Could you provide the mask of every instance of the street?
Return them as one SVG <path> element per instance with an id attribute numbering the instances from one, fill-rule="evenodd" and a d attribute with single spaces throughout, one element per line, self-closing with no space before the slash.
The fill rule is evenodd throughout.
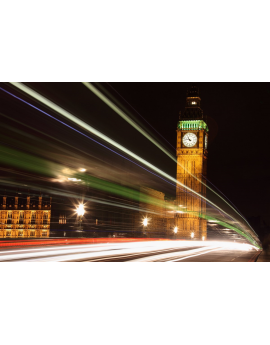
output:
<path id="1" fill-rule="evenodd" d="M 255 261 L 260 253 L 255 247 L 248 244 L 230 242 L 202 241 L 147 240 L 132 242 L 127 240 L 126 242 L 116 241 L 105 243 L 97 243 L 58 245 L 51 245 L 49 240 L 48 245 L 19 246 L 0 247 L 0 261 L 53 262 L 182 262 L 242 262 Z"/>

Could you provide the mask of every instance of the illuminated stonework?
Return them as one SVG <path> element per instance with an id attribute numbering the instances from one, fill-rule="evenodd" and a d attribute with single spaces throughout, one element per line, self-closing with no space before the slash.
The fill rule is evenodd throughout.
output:
<path id="1" fill-rule="evenodd" d="M 51 207 L 51 197 L 48 201 L 42 202 L 42 196 L 31 198 L 27 195 L 26 200 L 18 196 L 12 197 L 3 196 L 3 202 L 0 208 L 1 221 L 0 234 L 0 238 L 14 238 L 21 237 L 19 238 L 32 237 L 49 237 L 50 231 Z"/>
<path id="2" fill-rule="evenodd" d="M 187 121 L 179 121 L 178 126 L 179 129 L 184 130 L 206 130 L 208 132 L 209 130 L 207 124 L 202 120 L 197 120 L 191 121 L 193 120 L 189 120 Z"/>
<path id="3" fill-rule="evenodd" d="M 207 151 L 205 145 L 208 134 L 208 129 L 202 109 L 200 107 L 200 98 L 196 87 L 192 87 L 187 94 L 185 110 L 181 116 L 177 128 L 177 180 L 201 195 L 206 196 L 206 187 L 201 182 L 206 183 L 205 179 L 207 172 Z M 185 189 L 177 187 L 176 194 L 176 219 L 175 223 L 178 228 L 177 238 L 182 238 L 200 240 L 207 240 L 207 221 L 199 216 L 201 214 L 206 214 L 206 205 L 205 201 L 194 195 Z M 197 141 L 195 145 L 191 147 L 184 146 L 183 138 L 186 133 L 194 133 L 197 137 Z"/>

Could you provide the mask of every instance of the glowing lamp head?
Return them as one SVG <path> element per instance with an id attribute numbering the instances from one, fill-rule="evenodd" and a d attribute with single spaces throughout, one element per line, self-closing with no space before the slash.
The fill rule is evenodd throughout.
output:
<path id="1" fill-rule="evenodd" d="M 176 226 L 175 226 L 174 231 L 175 235 L 178 231 L 178 227 Z"/>
<path id="2" fill-rule="evenodd" d="M 78 216 L 83 216 L 85 212 L 84 207 L 84 205 L 83 204 L 79 204 L 79 205 L 76 210 Z"/>
<path id="3" fill-rule="evenodd" d="M 194 232 L 191 233 L 191 238 L 194 238 Z"/>
<path id="4" fill-rule="evenodd" d="M 143 226 L 147 226 L 148 224 L 148 218 L 144 218 L 143 221 Z"/>
<path id="5" fill-rule="evenodd" d="M 205 240 L 205 236 L 202 236 L 202 240 L 204 241 Z"/>

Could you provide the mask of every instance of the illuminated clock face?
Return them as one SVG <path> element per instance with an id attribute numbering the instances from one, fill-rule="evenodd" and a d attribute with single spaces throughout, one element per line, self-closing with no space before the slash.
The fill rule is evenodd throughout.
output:
<path id="1" fill-rule="evenodd" d="M 193 133 L 186 133 L 183 137 L 183 139 L 182 140 L 184 145 L 188 147 L 193 147 L 197 142 L 197 136 Z"/>
<path id="2" fill-rule="evenodd" d="M 208 139 L 206 135 L 205 136 L 205 149 L 207 149 L 207 147 Z"/>

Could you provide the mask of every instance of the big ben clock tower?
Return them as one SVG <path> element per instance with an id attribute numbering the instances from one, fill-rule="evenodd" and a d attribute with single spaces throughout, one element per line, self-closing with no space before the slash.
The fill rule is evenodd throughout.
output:
<path id="1" fill-rule="evenodd" d="M 205 179 L 207 171 L 207 157 L 208 127 L 200 105 L 201 100 L 199 96 L 199 92 L 197 87 L 193 86 L 187 93 L 185 110 L 180 117 L 177 128 L 177 180 L 181 183 L 190 188 L 202 196 L 206 197 L 206 186 L 200 182 L 206 183 Z M 176 195 L 176 224 L 178 228 L 177 238 L 182 238 L 189 239 L 206 240 L 207 236 L 207 221 L 204 217 L 206 210 L 206 204 L 204 200 L 189 190 L 177 184 Z"/>

